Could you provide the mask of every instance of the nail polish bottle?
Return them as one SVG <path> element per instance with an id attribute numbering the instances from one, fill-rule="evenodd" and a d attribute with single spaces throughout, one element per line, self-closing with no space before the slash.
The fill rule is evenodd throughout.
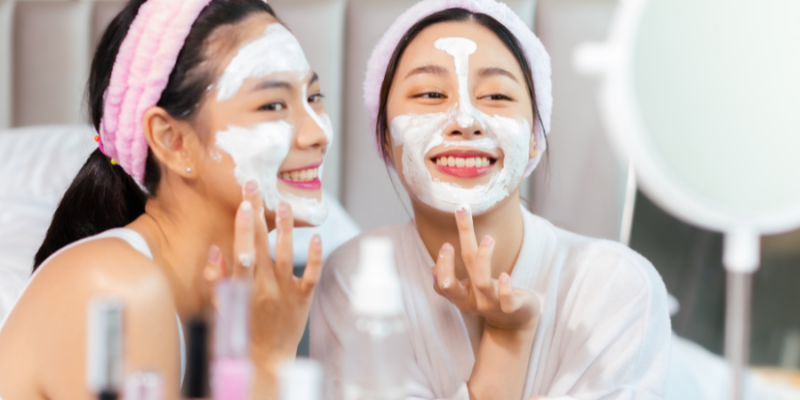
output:
<path id="1" fill-rule="evenodd" d="M 279 371 L 280 400 L 321 400 L 322 368 L 320 364 L 307 358 L 299 358 L 282 365 Z"/>
<path id="2" fill-rule="evenodd" d="M 191 319 L 187 327 L 187 354 L 186 373 L 182 387 L 183 393 L 183 398 L 191 400 L 196 399 L 206 399 L 208 396 L 208 348 L 209 344 L 208 339 L 208 325 L 205 319 L 201 317 Z"/>
<path id="3" fill-rule="evenodd" d="M 211 388 L 213 400 L 248 400 L 252 383 L 253 369 L 249 357 L 249 321 L 250 285 L 247 281 L 239 280 L 232 280 L 219 282 L 216 287 L 217 314 L 215 322 L 214 349 L 214 358 L 211 368 Z"/>
<path id="4" fill-rule="evenodd" d="M 123 400 L 164 400 L 164 391 L 162 378 L 159 373 L 148 371 L 141 371 L 132 373 L 126 380 Z"/>
<path id="5" fill-rule="evenodd" d="M 118 400 L 122 374 L 123 330 L 123 306 L 121 301 L 112 298 L 98 297 L 90 301 L 87 312 L 87 386 L 97 400 Z"/>

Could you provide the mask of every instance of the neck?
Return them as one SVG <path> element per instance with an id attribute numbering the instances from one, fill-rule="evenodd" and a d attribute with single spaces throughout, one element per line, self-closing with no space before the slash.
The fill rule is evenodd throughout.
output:
<path id="1" fill-rule="evenodd" d="M 488 235 L 493 237 L 496 243 L 491 262 L 491 270 L 492 278 L 497 279 L 502 272 L 511 273 L 514 265 L 521 249 L 524 234 L 523 217 L 520 205 L 519 191 L 516 191 L 487 211 L 480 215 L 473 216 L 473 223 L 477 242 L 480 243 L 484 237 Z M 458 279 L 462 280 L 468 277 L 464 262 L 461 256 L 461 245 L 454 215 L 434 209 L 414 199 L 412 202 L 415 215 L 415 221 L 417 229 L 425 246 L 433 260 L 437 260 L 439 251 L 444 243 L 449 243 L 455 248 L 455 271 Z"/>
<path id="2" fill-rule="evenodd" d="M 208 262 L 208 252 L 211 245 L 217 245 L 226 256 L 232 254 L 234 230 L 235 209 L 228 209 L 212 203 L 204 194 L 209 192 L 190 184 L 175 176 L 163 176 L 158 194 L 147 201 L 145 213 L 128 226 L 142 235 L 153 253 L 154 261 L 164 272 L 170 283 L 178 313 L 182 318 L 194 316 L 203 311 L 208 304 L 209 295 L 203 275 L 203 271 Z"/>

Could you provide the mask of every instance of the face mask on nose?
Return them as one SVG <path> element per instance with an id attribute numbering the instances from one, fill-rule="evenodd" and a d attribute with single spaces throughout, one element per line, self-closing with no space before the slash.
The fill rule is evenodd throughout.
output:
<path id="1" fill-rule="evenodd" d="M 232 126 L 216 135 L 216 146 L 231 156 L 236 166 L 233 172 L 241 186 L 251 179 L 258 182 L 267 209 L 275 211 L 282 200 L 291 205 L 295 219 L 314 225 L 321 225 L 327 217 L 328 209 L 324 196 L 321 200 L 302 197 L 287 193 L 281 193 L 278 189 L 278 173 L 282 164 L 289 152 L 295 129 L 292 125 L 284 121 L 259 124 L 248 128 Z M 220 102 L 229 99 L 237 94 L 246 79 L 263 77 L 274 73 L 289 72 L 296 73 L 298 81 L 304 79 L 311 70 L 297 39 L 282 25 L 275 23 L 268 26 L 263 36 L 243 46 L 227 67 L 219 81 L 217 98 Z M 307 85 L 303 84 L 301 92 L 304 112 L 307 112 L 325 134 L 329 145 L 333 139 L 333 132 L 331 120 L 327 114 L 318 115 L 308 103 Z M 323 168 L 320 164 L 318 175 L 322 175 Z"/>
<path id="2" fill-rule="evenodd" d="M 468 90 L 469 56 L 477 50 L 476 42 L 465 38 L 454 37 L 437 39 L 434 46 L 454 57 L 456 74 L 458 79 L 459 102 L 445 112 L 419 115 L 408 114 L 395 117 L 390 123 L 390 133 L 396 146 L 403 146 L 402 169 L 406 183 L 415 196 L 424 203 L 436 209 L 451 213 L 462 206 L 467 206 L 476 215 L 485 212 L 516 189 L 524 176 L 528 158 L 532 130 L 527 120 L 488 115 L 473 107 Z M 504 155 L 502 170 L 491 177 L 488 183 L 467 189 L 454 183 L 443 182 L 431 176 L 426 164 L 426 154 L 439 145 L 488 151 L 500 149 Z M 446 141 L 445 129 L 454 123 L 463 129 L 479 124 L 484 132 L 483 138 L 469 141 Z"/>

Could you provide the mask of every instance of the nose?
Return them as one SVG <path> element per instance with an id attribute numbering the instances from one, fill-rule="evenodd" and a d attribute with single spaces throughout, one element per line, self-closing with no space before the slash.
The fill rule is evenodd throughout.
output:
<path id="1" fill-rule="evenodd" d="M 315 149 L 322 148 L 324 150 L 329 144 L 328 134 L 332 134 L 332 132 L 326 133 L 326 129 L 331 131 L 330 120 L 324 115 L 318 115 L 310 106 L 306 106 L 301 109 L 296 122 L 296 145 L 301 149 Z"/>
<path id="2" fill-rule="evenodd" d="M 476 136 L 481 137 L 484 133 L 484 128 L 478 120 L 477 118 L 462 118 L 465 116 L 461 115 L 455 121 L 451 122 L 449 126 L 445 129 L 448 137 L 452 137 L 459 136 L 466 140 L 471 140 Z"/>

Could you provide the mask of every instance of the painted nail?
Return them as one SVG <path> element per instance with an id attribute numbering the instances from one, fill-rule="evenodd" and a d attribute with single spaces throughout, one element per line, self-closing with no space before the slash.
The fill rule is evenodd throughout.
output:
<path id="1" fill-rule="evenodd" d="M 458 206 L 460 207 L 456 210 L 456 214 L 461 217 L 471 215 L 471 208 L 470 206 L 465 204 L 465 205 Z"/>
<path id="2" fill-rule="evenodd" d="M 314 249 L 317 250 L 321 249 L 322 245 L 320 236 L 318 235 L 314 235 L 311 242 Z"/>
<path id="3" fill-rule="evenodd" d="M 289 204 L 285 202 L 281 202 L 279 205 L 278 210 L 278 216 L 281 217 L 287 217 L 289 216 L 290 208 Z"/>
<path id="4" fill-rule="evenodd" d="M 454 250 L 453 246 L 449 243 L 445 243 L 442 247 L 442 250 L 446 250 L 450 251 Z"/>
<path id="5" fill-rule="evenodd" d="M 216 245 L 212 245 L 210 248 L 209 252 L 208 257 L 209 262 L 213 264 L 217 264 L 220 254 L 220 249 Z"/>
<path id="6" fill-rule="evenodd" d="M 244 189 L 246 195 L 251 195 L 255 194 L 258 190 L 258 185 L 257 181 L 253 180 L 250 180 L 245 184 Z"/>
<path id="7" fill-rule="evenodd" d="M 252 216 L 253 211 L 253 207 L 251 202 L 246 200 L 241 203 L 240 208 L 241 211 L 243 216 L 248 217 Z"/>
<path id="8" fill-rule="evenodd" d="M 451 283 L 449 278 L 445 278 L 442 284 L 443 287 L 445 288 L 449 288 L 450 284 Z"/>
<path id="9" fill-rule="evenodd" d="M 482 239 L 481 245 L 487 246 L 491 246 L 494 245 L 494 239 L 490 236 L 487 235 L 483 240 Z"/>
<path id="10" fill-rule="evenodd" d="M 246 268 L 253 266 L 254 262 L 254 256 L 251 254 L 244 253 L 239 255 L 239 260 L 242 266 Z"/>
<path id="11" fill-rule="evenodd" d="M 499 278 L 499 282 L 504 284 L 508 282 L 509 281 L 509 277 L 508 274 L 504 273 L 502 273 Z"/>

